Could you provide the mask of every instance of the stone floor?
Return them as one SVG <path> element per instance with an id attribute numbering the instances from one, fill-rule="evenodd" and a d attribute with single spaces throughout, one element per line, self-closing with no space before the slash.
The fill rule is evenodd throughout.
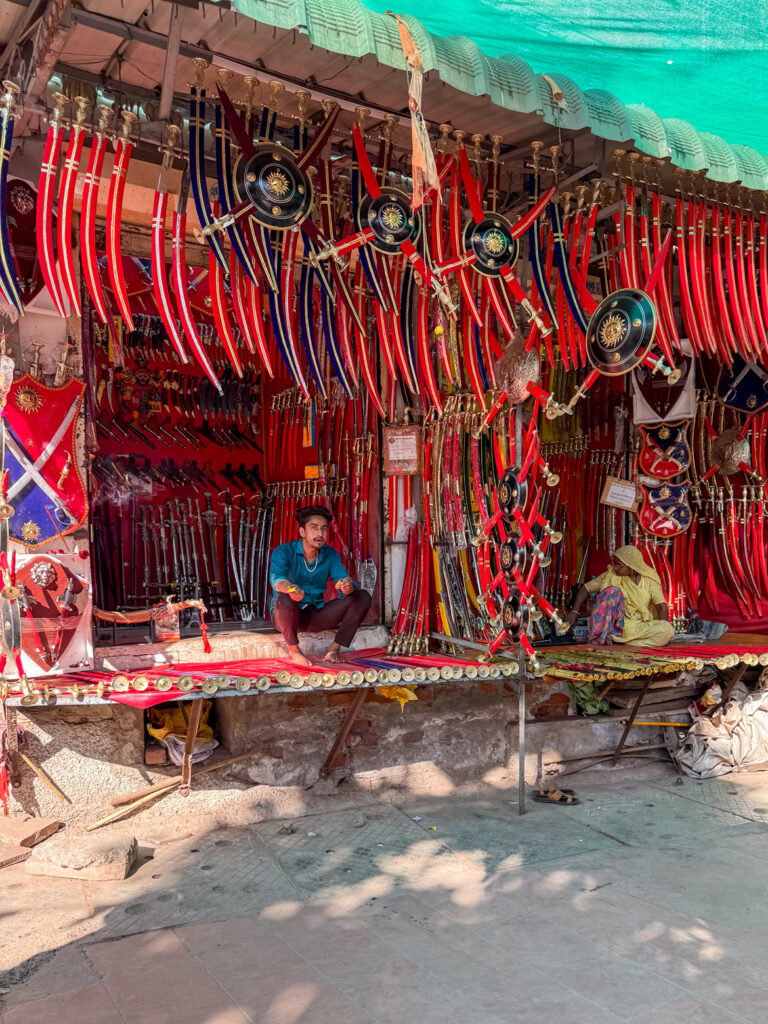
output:
<path id="1" fill-rule="evenodd" d="M 768 900 L 768 774 L 743 774 L 701 783 L 678 779 L 667 767 L 637 765 L 637 777 L 571 777 L 582 803 L 571 808 L 534 804 L 518 818 L 511 790 L 472 800 L 449 798 L 387 803 L 228 830 L 211 824 L 191 834 L 128 822 L 142 845 L 143 861 L 124 883 L 27 877 L 22 866 L 5 869 L 0 877 L 0 1009 L 1 1024 L 363 1024 L 511 1024 L 693 1024 L 768 1024 Z"/>

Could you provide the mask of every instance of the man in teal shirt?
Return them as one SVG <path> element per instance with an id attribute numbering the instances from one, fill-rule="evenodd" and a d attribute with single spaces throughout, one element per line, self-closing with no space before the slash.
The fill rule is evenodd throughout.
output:
<path id="1" fill-rule="evenodd" d="M 298 510 L 299 540 L 280 545 L 271 553 L 270 582 L 273 592 L 271 611 L 274 624 L 287 642 L 291 660 L 298 665 L 308 666 L 312 663 L 301 651 L 298 644 L 298 632 L 315 632 L 336 628 L 336 636 L 324 658 L 330 662 L 338 662 L 340 648 L 349 646 L 371 603 L 371 595 L 358 587 L 350 577 L 337 551 L 327 543 L 330 520 L 330 512 L 324 506 L 310 506 Z M 323 599 L 329 577 L 333 581 L 341 596 L 325 604 Z"/>

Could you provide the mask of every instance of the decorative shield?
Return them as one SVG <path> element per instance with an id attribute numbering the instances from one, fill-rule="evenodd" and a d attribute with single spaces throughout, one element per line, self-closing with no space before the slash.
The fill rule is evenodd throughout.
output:
<path id="1" fill-rule="evenodd" d="M 504 575 L 508 580 L 514 578 L 514 574 L 524 572 L 525 564 L 525 548 L 521 549 L 517 542 L 514 538 L 508 538 L 502 544 L 498 552 L 500 568 Z"/>
<path id="2" fill-rule="evenodd" d="M 675 485 L 666 482 L 653 487 L 640 483 L 643 494 L 642 504 L 637 514 L 641 528 L 647 534 L 663 538 L 675 536 L 685 532 L 689 529 L 692 517 L 691 509 L 688 500 L 689 482 Z"/>
<path id="3" fill-rule="evenodd" d="M 38 250 L 34 243 L 36 229 L 37 191 L 26 182 L 20 179 L 12 179 L 7 182 L 6 193 L 6 214 L 9 234 L 16 266 L 18 284 L 22 301 L 25 306 L 40 292 L 44 284 Z M 55 232 L 56 221 L 54 217 L 52 224 Z"/>
<path id="4" fill-rule="evenodd" d="M 621 289 L 610 294 L 599 304 L 588 324 L 586 338 L 588 358 L 595 369 L 608 376 L 619 376 L 627 373 L 640 363 L 649 350 L 654 339 L 657 319 L 656 310 L 651 300 L 644 292 L 634 289 Z"/>
<path id="5" fill-rule="evenodd" d="M 655 426 L 639 425 L 638 429 L 643 440 L 638 459 L 638 465 L 641 472 L 662 479 L 671 479 L 690 468 L 692 455 L 688 437 L 690 421 L 681 420 L 676 422 L 662 423 Z"/>
<path id="6" fill-rule="evenodd" d="M 519 467 L 510 467 L 503 473 L 497 489 L 497 502 L 505 518 L 511 518 L 516 509 L 524 507 L 527 497 L 527 481 L 519 481 L 517 474 L 519 471 Z"/>
<path id="7" fill-rule="evenodd" d="M 503 630 L 512 641 L 517 641 L 522 633 L 527 633 L 530 623 L 530 612 L 527 604 L 522 601 L 518 591 L 511 591 L 504 603 L 501 615 Z"/>
<path id="8" fill-rule="evenodd" d="M 21 652 L 23 669 L 28 677 L 33 678 L 76 668 L 90 667 L 92 662 L 91 617 L 92 600 L 90 584 L 87 574 L 82 574 L 86 564 L 76 555 L 54 556 L 47 554 L 20 555 L 17 567 L 17 583 L 20 596 L 13 602 L 0 597 L 0 614 L 3 626 L 3 646 L 9 658 L 5 672 L 13 674 L 15 670 L 14 647 Z"/>
<path id="9" fill-rule="evenodd" d="M 718 379 L 716 389 L 718 397 L 723 404 L 746 414 L 754 414 L 768 408 L 768 373 L 762 366 L 745 360 L 740 354 L 736 353 L 731 366 L 723 368 Z"/>
<path id="10" fill-rule="evenodd" d="M 414 243 L 420 234 L 421 224 L 419 217 L 411 210 L 408 198 L 402 191 L 390 186 L 384 186 L 378 196 L 365 195 L 361 201 L 357 213 L 358 229 L 370 228 L 375 235 L 370 242 L 372 247 L 386 254 L 399 254 L 402 243 L 408 241 Z"/>
<path id="11" fill-rule="evenodd" d="M 57 537 L 74 531 L 85 522 L 87 511 L 86 490 L 77 465 L 76 431 L 85 385 L 74 377 L 61 387 L 49 387 L 26 374 L 14 381 L 9 391 L 5 414 L 5 466 L 9 473 L 8 502 L 14 510 L 9 522 L 9 535 L 11 539 L 30 548 L 46 545 Z"/>
<path id="12" fill-rule="evenodd" d="M 298 164 L 292 152 L 278 143 L 266 142 L 255 145 L 253 154 L 246 160 L 240 160 L 236 168 L 236 186 L 240 199 L 247 199 L 253 206 L 252 215 L 257 222 L 267 228 L 283 231 L 301 224 L 310 213 L 313 201 L 313 190 L 310 178 Z"/>
<path id="13" fill-rule="evenodd" d="M 510 405 L 520 404 L 531 396 L 527 387 L 529 383 L 538 383 L 540 375 L 540 361 L 535 349 L 525 350 L 525 340 L 519 330 L 504 350 L 495 367 L 498 385 L 506 394 Z"/>
<path id="14" fill-rule="evenodd" d="M 750 465 L 751 453 L 749 437 L 740 438 L 738 428 L 730 428 L 722 432 L 712 445 L 712 455 L 714 464 L 716 464 L 723 475 L 728 476 L 740 472 L 742 464 Z"/>
<path id="15" fill-rule="evenodd" d="M 684 355 L 675 355 L 675 368 L 680 371 L 680 376 L 676 383 L 670 385 L 669 377 L 653 372 L 652 368 L 640 363 L 634 370 L 634 384 L 651 410 L 663 421 L 675 406 L 689 385 L 689 379 L 694 371 L 694 365 L 692 357 Z"/>
<path id="16" fill-rule="evenodd" d="M 514 266 L 519 256 L 520 249 L 518 240 L 513 236 L 512 227 L 505 217 L 498 214 L 492 214 L 485 217 L 478 224 L 471 218 L 467 223 L 464 229 L 463 241 L 465 250 L 477 257 L 473 267 L 484 276 L 495 277 L 499 276 L 503 268 Z"/>

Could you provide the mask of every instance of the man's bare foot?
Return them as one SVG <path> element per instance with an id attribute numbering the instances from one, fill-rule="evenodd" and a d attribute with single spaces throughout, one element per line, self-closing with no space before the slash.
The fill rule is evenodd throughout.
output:
<path id="1" fill-rule="evenodd" d="M 289 657 L 292 662 L 298 666 L 307 667 L 311 667 L 311 662 L 298 648 L 294 650 L 289 649 Z"/>
<path id="2" fill-rule="evenodd" d="M 341 659 L 339 651 L 331 649 L 324 655 L 324 661 L 332 663 L 339 663 Z"/>

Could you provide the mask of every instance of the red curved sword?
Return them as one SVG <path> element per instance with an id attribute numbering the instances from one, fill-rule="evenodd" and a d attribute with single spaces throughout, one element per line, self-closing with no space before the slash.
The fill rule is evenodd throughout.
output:
<path id="1" fill-rule="evenodd" d="M 196 328 L 193 317 L 187 289 L 185 249 L 186 241 L 186 208 L 189 186 L 189 170 L 185 165 L 175 210 L 173 224 L 172 254 L 173 278 L 176 302 L 183 328 L 196 359 L 218 392 L 222 393 L 222 387 L 205 350 Z"/>
<path id="2" fill-rule="evenodd" d="M 59 316 L 66 317 L 67 313 L 55 258 L 53 239 L 53 205 L 55 180 L 58 168 L 63 133 L 62 102 L 66 102 L 66 97 L 57 93 L 55 97 L 58 102 L 48 129 L 38 185 L 38 199 L 36 215 L 36 229 L 42 275 L 46 286 L 52 298 Z"/>
<path id="3" fill-rule="evenodd" d="M 152 220 L 152 266 L 153 292 L 160 316 L 169 338 L 182 364 L 188 364 L 188 358 L 172 307 L 167 276 L 165 254 L 165 229 L 167 213 L 168 197 L 166 185 L 167 172 L 171 164 L 174 146 L 180 136 L 180 130 L 172 124 L 168 129 L 167 143 L 163 148 L 163 161 L 154 198 Z"/>
<path id="4" fill-rule="evenodd" d="M 121 231 L 122 209 L 127 174 L 133 147 L 129 137 L 131 127 L 137 116 L 130 111 L 124 110 L 120 112 L 123 119 L 122 137 L 117 140 L 115 157 L 111 176 L 106 218 L 107 265 L 112 289 L 117 303 L 118 309 L 130 331 L 135 330 L 125 283 L 121 247 Z"/>
<path id="5" fill-rule="evenodd" d="M 57 235 L 57 245 L 62 274 L 63 284 L 74 316 L 81 316 L 81 307 L 80 296 L 76 278 L 72 239 L 72 220 L 75 186 L 86 132 L 84 124 L 85 113 L 88 102 L 85 97 L 79 96 L 74 99 L 78 106 L 78 112 L 72 127 L 59 189 Z"/>
<path id="6" fill-rule="evenodd" d="M 97 108 L 99 115 L 99 123 L 94 133 L 91 145 L 89 161 L 84 183 L 80 223 L 80 239 L 81 257 L 86 284 L 92 301 L 102 324 L 107 324 L 109 316 L 98 264 L 95 235 L 97 202 L 103 164 L 108 138 L 107 128 L 112 112 L 109 107 L 101 106 Z"/>
<path id="7" fill-rule="evenodd" d="M 243 374 L 242 366 L 233 333 L 227 309 L 224 281 L 222 269 L 213 248 L 209 246 L 209 264 L 208 268 L 209 288 L 213 316 L 219 336 L 238 378 L 242 378 Z M 213 207 L 213 215 L 217 215 L 216 203 Z"/>

